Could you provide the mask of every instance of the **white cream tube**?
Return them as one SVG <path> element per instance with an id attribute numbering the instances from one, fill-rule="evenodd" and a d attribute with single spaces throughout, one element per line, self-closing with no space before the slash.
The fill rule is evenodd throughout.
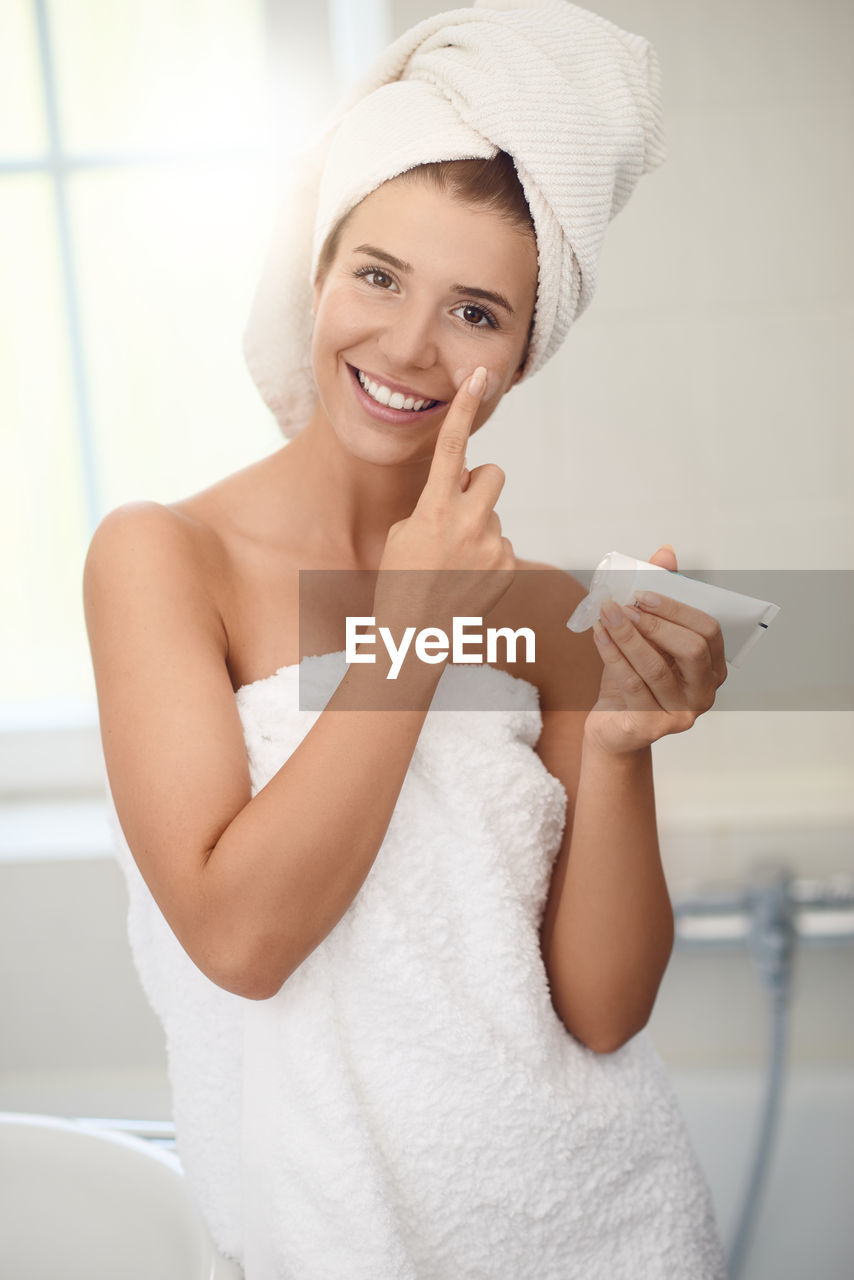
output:
<path id="1" fill-rule="evenodd" d="M 687 604 L 711 615 L 719 622 L 724 642 L 725 658 L 731 667 L 740 667 L 748 653 L 779 612 L 777 605 L 694 579 L 618 552 L 611 552 L 604 557 L 593 573 L 588 594 L 580 603 L 566 624 L 573 632 L 584 632 L 598 619 L 602 601 L 609 596 L 619 604 L 631 604 L 636 591 L 649 590 Z"/>

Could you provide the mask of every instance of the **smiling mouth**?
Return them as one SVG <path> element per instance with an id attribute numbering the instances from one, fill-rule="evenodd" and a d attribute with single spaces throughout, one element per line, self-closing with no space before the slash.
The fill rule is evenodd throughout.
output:
<path id="1" fill-rule="evenodd" d="M 415 393 L 409 394 L 392 389 L 378 380 L 373 379 L 363 371 L 351 366 L 356 377 L 364 392 L 377 403 L 392 409 L 410 412 L 424 412 L 446 402 L 419 396 Z"/>

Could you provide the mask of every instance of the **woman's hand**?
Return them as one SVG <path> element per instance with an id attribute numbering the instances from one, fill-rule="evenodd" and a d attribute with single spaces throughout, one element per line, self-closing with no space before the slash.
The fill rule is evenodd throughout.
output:
<path id="1" fill-rule="evenodd" d="M 614 623 L 603 617 L 594 625 L 594 635 L 604 668 L 599 698 L 585 721 L 584 738 L 615 755 L 642 749 L 667 734 L 682 732 L 692 726 L 699 715 L 712 708 L 717 690 L 727 678 L 723 641 L 718 621 L 706 613 L 662 595 L 659 604 L 644 604 L 641 609 L 617 605 L 620 619 Z M 649 561 L 674 571 L 678 563 L 670 546 L 660 548 Z"/>
<path id="2" fill-rule="evenodd" d="M 486 463 L 469 472 L 465 466 L 467 441 L 483 394 L 486 379 L 472 392 L 470 378 L 464 380 L 452 400 L 438 433 L 427 481 L 410 516 L 390 526 L 379 568 L 373 610 L 378 620 L 394 629 L 411 625 L 439 627 L 450 633 L 454 616 L 486 616 L 512 583 L 516 567 L 515 555 L 508 539 L 501 534 L 501 522 L 494 508 L 504 484 L 506 474 L 496 464 Z M 400 575 L 387 570 L 404 570 Z"/>

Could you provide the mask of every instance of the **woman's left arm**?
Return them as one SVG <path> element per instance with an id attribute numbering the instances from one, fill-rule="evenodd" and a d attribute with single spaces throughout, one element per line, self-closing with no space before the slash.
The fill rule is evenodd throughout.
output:
<path id="1" fill-rule="evenodd" d="M 554 1007 L 569 1032 L 590 1048 L 603 1053 L 618 1049 L 647 1025 L 675 940 L 673 914 L 660 857 L 655 809 L 651 744 L 660 737 L 688 729 L 713 703 L 716 690 L 727 677 L 719 624 L 709 615 L 663 596 L 658 604 L 643 612 L 620 609 L 620 621 L 595 630 L 595 641 L 585 632 L 572 666 L 550 672 L 540 688 L 544 728 L 536 748 L 548 770 L 563 781 L 568 798 L 566 830 L 553 872 L 541 930 L 542 949 Z M 677 567 L 672 550 L 663 548 L 651 559 L 666 568 Z"/>

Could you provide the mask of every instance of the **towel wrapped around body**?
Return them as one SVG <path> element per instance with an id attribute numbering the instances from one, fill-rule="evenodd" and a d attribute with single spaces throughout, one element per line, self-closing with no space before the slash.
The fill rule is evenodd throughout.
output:
<path id="1" fill-rule="evenodd" d="M 661 1280 L 725 1280 L 724 1262 L 709 1192 L 663 1064 L 644 1030 L 616 1053 L 599 1055 L 571 1037 L 553 1009 L 539 943 L 539 927 L 565 819 L 566 793 L 534 751 L 542 724 L 536 687 L 492 666 L 448 666 L 441 677 L 383 843 L 365 883 L 338 925 L 269 1001 L 249 1001 L 219 989 L 195 968 L 165 923 L 117 830 L 130 896 L 130 938 L 140 978 L 165 1028 L 179 1155 L 218 1248 L 242 1264 L 247 1280 Z M 330 696 L 346 670 L 343 653 L 309 658 L 241 689 L 236 696 L 249 756 L 253 794 L 266 785 L 316 721 L 319 711 L 299 711 L 299 688 L 314 707 Z"/>

